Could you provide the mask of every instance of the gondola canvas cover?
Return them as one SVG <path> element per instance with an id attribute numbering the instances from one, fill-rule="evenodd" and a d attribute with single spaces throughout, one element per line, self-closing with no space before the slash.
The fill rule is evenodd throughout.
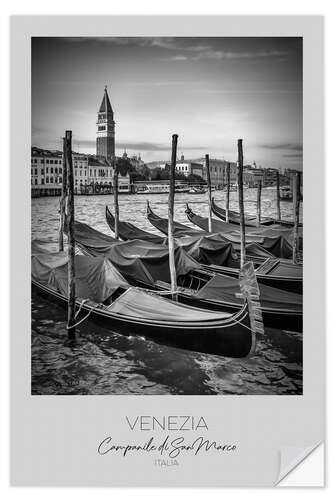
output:
<path id="1" fill-rule="evenodd" d="M 76 294 L 79 299 L 89 299 L 97 303 L 101 303 L 111 296 L 113 292 L 120 287 L 127 288 L 128 284 L 116 269 L 112 265 L 108 259 L 76 255 L 75 258 L 75 272 Z M 49 286 L 67 297 L 68 291 L 68 262 L 66 253 L 62 253 L 52 254 L 40 253 L 32 255 L 31 263 L 32 278 L 41 283 Z"/>
<path id="2" fill-rule="evenodd" d="M 169 251 L 167 247 L 163 247 L 138 240 L 134 240 L 111 246 L 105 255 L 121 273 L 127 276 L 151 285 L 158 281 L 170 282 L 169 257 Z M 190 271 L 195 269 L 199 266 L 195 261 L 188 256 L 184 249 L 177 247 L 175 249 L 175 264 L 177 276 L 185 275 Z"/>
<path id="3" fill-rule="evenodd" d="M 215 312 L 203 309 L 196 308 L 168 300 L 154 293 L 146 293 L 141 290 L 134 288 L 130 288 L 112 304 L 108 308 L 110 311 L 135 318 L 139 318 L 160 321 L 188 322 L 193 320 L 195 313 L 195 320 L 203 322 L 220 320 L 223 318 L 229 318 L 231 314 L 226 312 Z"/>
<path id="4" fill-rule="evenodd" d="M 231 303 L 240 303 L 242 299 L 237 296 L 240 292 L 239 281 L 235 278 L 219 275 L 215 275 L 207 284 L 198 291 L 197 297 L 208 300 L 221 300 Z M 285 308 L 297 312 L 302 311 L 302 296 L 294 293 L 285 291 L 259 284 L 260 296 L 260 302 L 263 308 Z"/>

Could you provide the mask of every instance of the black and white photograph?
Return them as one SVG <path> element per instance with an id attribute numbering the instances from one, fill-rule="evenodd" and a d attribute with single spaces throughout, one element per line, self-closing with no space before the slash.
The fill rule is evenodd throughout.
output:
<path id="1" fill-rule="evenodd" d="M 77 37 L 32 36 L 31 41 L 31 395 L 193 395 L 198 396 L 303 395 L 303 37 L 147 37 Z"/>

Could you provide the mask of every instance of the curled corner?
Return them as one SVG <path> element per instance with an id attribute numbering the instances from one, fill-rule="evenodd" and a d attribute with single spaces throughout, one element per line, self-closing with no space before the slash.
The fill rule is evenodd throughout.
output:
<path id="1" fill-rule="evenodd" d="M 283 446 L 285 447 L 280 448 L 280 461 L 279 474 L 274 486 L 276 486 L 292 471 L 312 453 L 321 443 L 316 444 L 311 446 L 305 447 Z"/>

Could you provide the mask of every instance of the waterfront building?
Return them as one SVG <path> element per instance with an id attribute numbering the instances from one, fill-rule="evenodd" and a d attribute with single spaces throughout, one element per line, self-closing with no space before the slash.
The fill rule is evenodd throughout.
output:
<path id="1" fill-rule="evenodd" d="M 186 160 L 184 159 L 184 155 L 181 155 L 181 159 L 176 162 L 176 166 L 175 167 L 176 170 L 179 174 L 183 174 L 186 178 L 190 175 L 197 175 L 201 177 L 203 177 L 203 165 L 200 163 L 195 162 L 191 160 Z"/>
<path id="2" fill-rule="evenodd" d="M 115 153 L 115 125 L 113 111 L 109 98 L 107 91 L 107 86 L 105 86 L 103 98 L 98 112 L 96 138 L 96 157 L 104 157 L 110 161 L 114 157 Z"/>
<path id="3" fill-rule="evenodd" d="M 37 147 L 32 147 L 31 152 L 31 185 L 32 195 L 35 196 L 41 193 L 45 195 L 50 194 L 60 194 L 62 183 L 63 166 L 62 165 L 62 152 L 58 151 L 45 150 Z"/>
<path id="4" fill-rule="evenodd" d="M 81 153 L 73 152 L 72 159 L 73 163 L 74 189 L 74 194 L 89 194 L 108 193 L 112 192 L 113 178 L 113 170 L 112 163 L 105 158 Z M 32 147 L 31 152 L 31 182 L 32 196 L 42 196 L 55 195 L 59 196 L 61 194 L 63 175 L 63 152 L 55 150 L 55 151 Z M 129 193 L 131 189 L 130 182 L 130 177 L 128 173 L 124 175 L 119 174 L 118 183 L 118 192 Z"/>
<path id="5" fill-rule="evenodd" d="M 243 184 L 251 188 L 252 188 L 257 186 L 259 181 L 261 181 L 263 186 L 264 184 L 264 169 L 256 167 L 254 167 L 250 165 L 245 165 L 243 171 Z"/>
<path id="6" fill-rule="evenodd" d="M 226 185 L 227 173 L 227 161 L 214 158 L 210 158 L 209 163 L 211 182 L 212 186 L 218 187 L 222 187 Z M 237 163 L 233 162 L 230 162 L 230 181 L 231 185 L 236 185 L 237 181 Z M 203 169 L 203 177 L 207 182 L 207 178 L 205 162 L 205 158 L 200 158 L 193 160 L 194 162 L 202 165 Z"/>

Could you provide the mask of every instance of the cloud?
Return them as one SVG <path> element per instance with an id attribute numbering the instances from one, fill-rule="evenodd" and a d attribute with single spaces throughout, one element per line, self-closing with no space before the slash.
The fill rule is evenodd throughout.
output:
<path id="1" fill-rule="evenodd" d="M 125 82 L 122 87 L 149 87 L 147 88 L 156 87 L 171 86 L 186 85 L 189 83 L 188 82 L 184 80 L 172 80 L 158 81 L 154 81 L 148 80 L 150 81 L 133 81 Z M 203 82 L 198 81 L 194 83 L 196 84 L 200 84 Z"/>
<path id="2" fill-rule="evenodd" d="M 206 59 L 222 60 L 245 59 L 275 58 L 289 55 L 289 52 L 286 51 L 274 50 L 265 51 L 265 50 L 250 52 L 237 52 L 214 50 L 203 51 L 194 57 L 193 56 L 193 60 Z"/>
<path id="3" fill-rule="evenodd" d="M 141 141 L 116 141 L 116 148 L 121 149 L 133 150 L 138 151 L 171 151 L 171 144 L 164 144 L 151 142 Z M 74 143 L 82 147 L 92 148 L 96 146 L 96 140 L 76 139 Z M 206 149 L 206 146 L 200 146 L 196 145 L 194 146 L 188 145 L 190 146 L 182 146 L 182 150 L 197 150 Z"/>
<path id="4" fill-rule="evenodd" d="M 110 44 L 126 46 L 125 45 L 147 47 L 157 47 L 172 50 L 181 50 L 198 52 L 210 49 L 210 46 L 206 44 L 188 44 L 188 41 L 192 41 L 197 39 L 189 38 L 186 39 L 178 37 L 64 37 L 65 40 L 69 42 L 79 43 L 92 42 L 102 44 Z"/>
<path id="5" fill-rule="evenodd" d="M 167 60 L 172 61 L 183 61 L 188 60 L 188 57 L 183 55 L 177 55 L 175 56 L 174 56 L 167 58 Z"/>
<path id="6" fill-rule="evenodd" d="M 79 145 L 81 147 L 87 147 L 89 148 L 96 147 L 96 140 L 75 139 L 75 144 Z"/>
<path id="7" fill-rule="evenodd" d="M 256 94 L 260 95 L 267 94 L 272 94 L 276 95 L 285 94 L 301 94 L 303 90 L 299 89 L 277 89 L 273 88 L 269 89 L 254 89 L 248 88 L 240 90 L 238 89 L 215 89 L 200 88 L 196 89 L 189 89 L 189 91 L 196 93 L 213 94 L 211 95 L 218 94 Z"/>
<path id="8" fill-rule="evenodd" d="M 154 48 L 158 48 L 175 51 L 174 50 L 185 52 L 185 54 L 181 53 L 175 56 L 172 56 L 166 59 L 170 61 L 201 60 L 212 60 L 219 61 L 226 60 L 274 58 L 282 61 L 290 54 L 288 51 L 275 49 L 267 50 L 243 51 L 238 51 L 216 50 L 212 43 L 207 43 L 197 42 L 201 38 L 179 37 L 66 37 L 67 41 L 76 43 L 83 42 L 88 42 L 96 44 L 107 44 L 125 46 L 132 46 Z"/>
<path id="9" fill-rule="evenodd" d="M 117 141 L 116 143 L 116 147 L 120 148 L 124 148 L 133 150 L 146 151 L 166 151 L 170 149 L 170 145 L 165 145 L 157 143 L 140 141 L 136 142 Z"/>
<path id="10" fill-rule="evenodd" d="M 126 142 L 122 141 L 118 142 L 116 140 L 116 147 L 130 149 L 140 151 L 171 151 L 171 144 L 164 144 L 148 142 Z M 206 146 L 190 145 L 186 146 L 182 146 L 182 150 L 197 150 L 206 149 Z"/>
<path id="11" fill-rule="evenodd" d="M 303 158 L 303 153 L 293 153 L 289 154 L 283 154 L 283 157 L 285 158 L 289 158 L 293 159 L 291 158 L 299 159 Z"/>
<path id="12" fill-rule="evenodd" d="M 298 151 L 302 152 L 303 148 L 302 144 L 296 143 L 272 143 L 270 144 L 260 144 L 259 146 L 260 148 L 276 150 L 283 150 Z"/>

